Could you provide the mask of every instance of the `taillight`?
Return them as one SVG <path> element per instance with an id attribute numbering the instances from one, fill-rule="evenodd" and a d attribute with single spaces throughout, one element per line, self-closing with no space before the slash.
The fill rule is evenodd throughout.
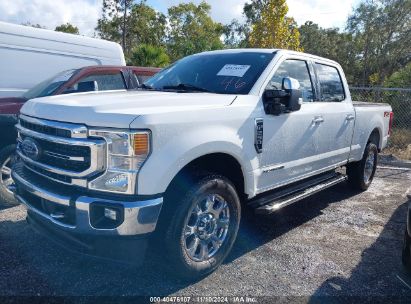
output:
<path id="1" fill-rule="evenodd" d="M 392 133 L 392 129 L 394 114 L 395 113 L 391 112 L 390 112 L 389 116 L 390 114 L 389 122 L 388 135 L 391 135 Z"/>

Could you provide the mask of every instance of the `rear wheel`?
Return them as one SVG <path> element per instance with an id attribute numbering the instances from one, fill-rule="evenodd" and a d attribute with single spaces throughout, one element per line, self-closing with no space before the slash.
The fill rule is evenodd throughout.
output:
<path id="1" fill-rule="evenodd" d="M 14 197 L 14 194 L 13 194 L 15 186 L 11 175 L 11 171 L 13 155 L 15 151 L 15 145 L 10 145 L 3 148 L 0 152 L 0 205 L 7 206 L 17 205 L 18 204 Z"/>
<path id="2" fill-rule="evenodd" d="M 375 174 L 377 166 L 378 153 L 378 149 L 375 144 L 370 142 L 366 146 L 363 157 L 361 161 L 355 162 L 348 164 L 347 169 L 348 180 L 350 184 L 354 189 L 364 191 L 370 186 Z"/>
<path id="3" fill-rule="evenodd" d="M 195 182 L 187 193 L 182 193 L 181 201 L 172 202 L 176 209 L 167 228 L 165 241 L 169 253 L 170 265 L 172 272 L 183 278 L 192 279 L 201 277 L 215 270 L 223 261 L 230 251 L 237 236 L 241 214 L 240 201 L 233 184 L 223 176 L 215 175 L 207 175 Z"/>

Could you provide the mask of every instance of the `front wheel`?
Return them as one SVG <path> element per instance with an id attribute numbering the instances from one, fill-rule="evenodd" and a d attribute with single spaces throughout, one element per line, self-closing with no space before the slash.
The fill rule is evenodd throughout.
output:
<path id="1" fill-rule="evenodd" d="M 375 144 L 370 142 L 366 146 L 362 160 L 348 164 L 347 169 L 348 181 L 353 188 L 357 190 L 364 191 L 370 186 L 375 174 L 377 166 L 378 154 L 378 149 Z"/>
<path id="2" fill-rule="evenodd" d="M 208 175 L 195 182 L 189 191 L 181 196 L 181 201 L 172 202 L 176 209 L 167 228 L 165 239 L 169 254 L 170 265 L 174 273 L 181 277 L 188 279 L 195 279 L 203 276 L 215 270 L 223 261 L 230 251 L 236 238 L 239 227 L 241 213 L 240 200 L 232 183 L 221 175 Z"/>

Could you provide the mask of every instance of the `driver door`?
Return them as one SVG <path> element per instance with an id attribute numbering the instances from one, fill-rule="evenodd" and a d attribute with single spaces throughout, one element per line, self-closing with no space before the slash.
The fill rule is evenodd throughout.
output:
<path id="1" fill-rule="evenodd" d="M 263 142 L 263 147 L 261 159 L 261 173 L 258 188 L 258 192 L 263 192 L 300 179 L 307 177 L 320 168 L 316 162 L 316 157 L 319 140 L 319 123 L 316 123 L 318 110 L 315 101 L 315 92 L 311 72 L 307 60 L 290 58 L 282 61 L 277 67 L 270 81 L 265 89 L 282 89 L 282 80 L 286 77 L 290 77 L 298 80 L 300 84 L 300 88 L 302 95 L 302 105 L 299 111 L 281 114 L 277 116 L 265 114 L 263 118 L 264 123 Z"/>

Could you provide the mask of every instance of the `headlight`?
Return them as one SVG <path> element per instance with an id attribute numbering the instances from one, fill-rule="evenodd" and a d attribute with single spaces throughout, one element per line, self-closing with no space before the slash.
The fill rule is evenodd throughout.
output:
<path id="1" fill-rule="evenodd" d="M 150 152 L 150 134 L 148 131 L 134 132 L 118 132 L 102 130 L 89 130 L 89 136 L 104 138 L 107 143 L 107 170 L 103 175 L 89 182 L 89 189 L 111 192 L 131 194 L 135 193 L 135 186 L 137 174 Z"/>

